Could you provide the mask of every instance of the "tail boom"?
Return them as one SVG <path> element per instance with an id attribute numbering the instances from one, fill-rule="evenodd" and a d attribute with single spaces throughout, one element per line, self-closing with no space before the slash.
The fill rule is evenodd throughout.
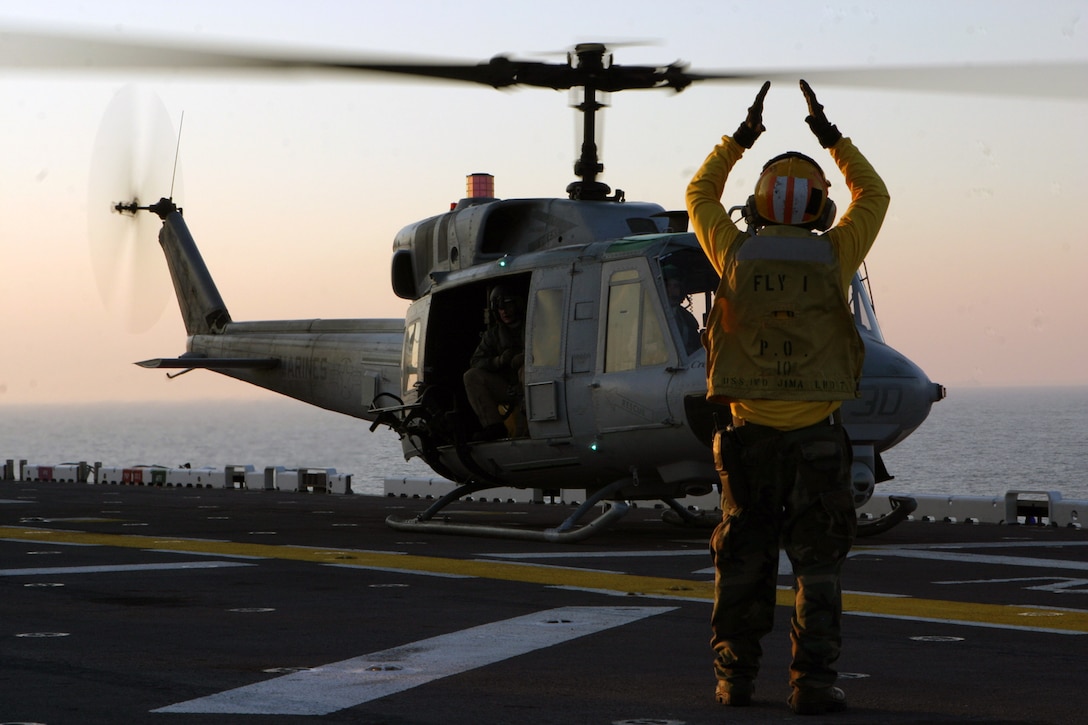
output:
<path id="1" fill-rule="evenodd" d="M 179 210 L 170 200 L 164 199 L 150 207 L 139 207 L 155 212 L 164 222 L 158 238 L 165 254 L 187 335 L 186 353 L 176 358 L 157 358 L 136 363 L 142 367 L 190 370 L 207 369 L 320 407 L 367 420 L 375 420 L 376 400 L 395 403 L 401 396 L 400 366 L 404 329 L 403 319 L 365 319 L 233 321 Z"/>

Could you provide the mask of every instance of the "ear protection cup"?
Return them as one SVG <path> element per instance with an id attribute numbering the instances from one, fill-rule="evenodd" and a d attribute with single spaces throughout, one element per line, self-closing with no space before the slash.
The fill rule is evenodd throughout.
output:
<path id="1" fill-rule="evenodd" d="M 837 212 L 836 203 L 828 197 L 823 211 L 820 216 L 812 227 L 812 230 L 825 231 L 831 228 L 834 223 Z"/>
<path id="2" fill-rule="evenodd" d="M 755 197 L 754 195 L 750 195 L 747 200 L 742 212 L 745 222 L 750 226 L 756 225 L 765 220 L 760 220 L 756 211 Z"/>

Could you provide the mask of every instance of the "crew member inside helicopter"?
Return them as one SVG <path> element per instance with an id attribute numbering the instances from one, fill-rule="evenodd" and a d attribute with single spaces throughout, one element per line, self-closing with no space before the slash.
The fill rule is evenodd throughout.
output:
<path id="1" fill-rule="evenodd" d="M 836 225 L 826 176 L 814 160 L 795 151 L 773 158 L 764 167 L 744 213 L 750 230 L 740 231 L 720 202 L 729 172 L 762 133 L 763 100 L 771 83 L 764 84 L 739 129 L 715 147 L 687 187 L 687 208 L 701 247 L 722 278 L 707 325 L 708 400 L 731 404 L 732 425 L 716 433 L 712 445 L 722 484 L 722 520 L 712 535 L 710 545 L 716 572 L 711 626 L 718 701 L 735 707 L 751 704 L 762 652 L 760 639 L 772 630 L 781 545 L 792 564 L 796 591 L 791 627 L 790 706 L 796 714 L 817 715 L 846 709 L 834 666 L 841 648 L 841 571 L 857 530 L 851 490 L 851 445 L 837 414 L 843 400 L 856 397 L 865 352 L 846 303 L 850 282 L 875 240 L 889 205 L 888 189 L 860 151 L 830 123 L 807 82 L 799 83 L 808 105 L 807 125 L 841 170 L 853 199 Z"/>
<path id="2" fill-rule="evenodd" d="M 508 288 L 497 284 L 489 294 L 489 324 L 471 358 L 469 369 L 464 373 L 463 380 L 467 398 L 483 429 L 473 437 L 477 441 L 489 441 L 524 434 L 520 404 L 523 395 L 525 350 L 524 302 Z M 513 417 L 513 431 L 508 430 L 506 420 Z"/>
<path id="3" fill-rule="evenodd" d="M 685 303 L 689 300 L 682 271 L 674 265 L 665 265 L 662 270 L 664 275 L 669 304 L 680 331 L 681 341 L 686 351 L 689 355 L 699 349 L 702 345 L 699 329 L 699 324 L 695 316 Z"/>

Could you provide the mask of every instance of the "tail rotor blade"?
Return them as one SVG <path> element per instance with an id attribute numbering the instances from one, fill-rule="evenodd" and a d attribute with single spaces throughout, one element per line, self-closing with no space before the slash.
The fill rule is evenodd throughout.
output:
<path id="1" fill-rule="evenodd" d="M 145 332 L 161 319 L 172 286 L 156 239 L 160 223 L 153 214 L 117 211 L 117 204 L 144 204 L 168 192 L 174 182 L 175 135 L 167 112 L 158 97 L 128 85 L 115 95 L 104 114 L 95 143 L 90 172 L 88 238 L 95 281 L 102 301 L 130 332 Z"/>

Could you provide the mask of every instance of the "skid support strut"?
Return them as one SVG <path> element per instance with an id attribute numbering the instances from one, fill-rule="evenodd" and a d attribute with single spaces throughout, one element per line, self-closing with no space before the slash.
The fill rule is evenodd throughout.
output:
<path id="1" fill-rule="evenodd" d="M 422 531 L 447 534 L 564 543 L 581 541 L 613 524 L 629 511 L 630 505 L 626 502 L 611 499 L 629 482 L 621 479 L 598 490 L 590 496 L 568 517 L 558 527 L 541 530 L 499 525 L 483 525 L 434 519 L 437 513 L 451 503 L 474 492 L 494 487 L 491 483 L 470 482 L 459 486 L 439 499 L 424 511 L 412 518 L 388 517 L 385 522 L 393 528 L 404 531 Z M 597 517 L 583 524 L 578 524 L 596 505 L 604 503 L 605 508 Z"/>

